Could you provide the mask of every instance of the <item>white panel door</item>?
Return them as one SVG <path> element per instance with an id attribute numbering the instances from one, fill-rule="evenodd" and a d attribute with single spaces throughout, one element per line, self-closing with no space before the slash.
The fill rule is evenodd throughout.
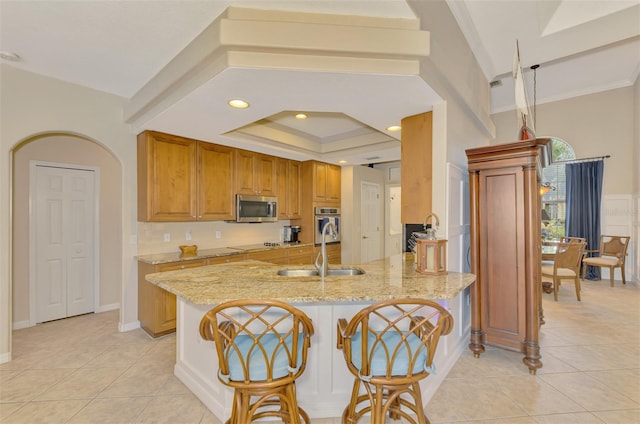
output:
<path id="1" fill-rule="evenodd" d="M 447 268 L 452 271 L 459 272 L 470 272 L 470 242 L 469 238 L 470 232 L 469 201 L 469 182 L 468 173 L 464 170 L 448 162 L 447 167 L 447 225 L 446 234 L 448 241 Z"/>
<path id="2" fill-rule="evenodd" d="M 94 171 L 37 165 L 36 170 L 36 189 L 34 207 L 35 224 L 36 316 L 37 323 L 73 316 L 94 311 L 94 260 L 95 200 Z"/>
<path id="3" fill-rule="evenodd" d="M 363 182 L 361 192 L 361 257 L 360 262 L 364 263 L 381 258 L 381 251 L 383 250 L 381 244 L 380 213 L 381 208 L 380 199 L 380 185 Z"/>

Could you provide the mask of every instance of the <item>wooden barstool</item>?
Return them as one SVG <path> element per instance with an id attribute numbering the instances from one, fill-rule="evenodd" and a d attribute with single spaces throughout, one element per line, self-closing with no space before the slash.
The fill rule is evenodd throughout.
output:
<path id="1" fill-rule="evenodd" d="M 287 423 L 299 424 L 301 415 L 307 424 L 310 418 L 297 404 L 295 388 L 295 381 L 304 371 L 313 328 L 310 318 L 301 311 L 285 303 L 273 300 L 257 300 L 243 299 L 220 304 L 206 313 L 200 323 L 200 334 L 203 339 L 215 342 L 219 365 L 218 378 L 224 384 L 235 389 L 231 416 L 227 423 L 244 424 L 266 416 L 275 416 Z M 280 408 L 274 410 L 274 405 Z"/>
<path id="2" fill-rule="evenodd" d="M 451 333 L 453 325 L 453 319 L 449 312 L 435 302 L 422 299 L 397 299 L 378 302 L 358 312 L 349 323 L 344 319 L 338 319 L 338 349 L 342 349 L 349 370 L 355 377 L 350 404 L 345 408 L 341 422 L 352 424 L 365 414 L 371 412 L 371 424 L 383 424 L 387 415 L 393 419 L 402 418 L 412 423 L 425 424 L 429 422 L 424 413 L 419 382 L 433 372 L 435 367 L 433 361 L 440 336 Z M 362 385 L 364 392 L 360 394 Z"/>

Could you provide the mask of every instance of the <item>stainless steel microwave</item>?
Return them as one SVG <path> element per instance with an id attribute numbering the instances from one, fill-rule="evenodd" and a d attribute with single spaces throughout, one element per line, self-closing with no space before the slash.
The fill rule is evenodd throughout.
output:
<path id="1" fill-rule="evenodd" d="M 244 195 L 236 194 L 236 222 L 276 222 L 278 218 L 277 201 L 277 197 L 260 196 Z"/>

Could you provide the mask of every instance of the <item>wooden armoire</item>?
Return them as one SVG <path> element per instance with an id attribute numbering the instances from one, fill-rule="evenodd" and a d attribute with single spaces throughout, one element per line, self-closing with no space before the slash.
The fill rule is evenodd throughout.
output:
<path id="1" fill-rule="evenodd" d="M 512 143 L 486 146 L 466 150 L 470 180 L 471 248 L 471 271 L 477 278 L 471 289 L 471 338 L 469 347 L 477 358 L 483 352 L 486 344 L 524 353 L 523 361 L 533 375 L 542 366 L 539 343 L 539 327 L 541 319 L 541 200 L 539 192 L 542 169 L 551 162 L 551 139 L 532 139 Z"/>

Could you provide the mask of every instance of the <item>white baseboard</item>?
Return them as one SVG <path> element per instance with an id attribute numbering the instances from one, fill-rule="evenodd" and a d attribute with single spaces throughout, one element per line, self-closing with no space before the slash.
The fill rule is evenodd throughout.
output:
<path id="1" fill-rule="evenodd" d="M 11 357 L 11 352 L 8 352 L 0 354 L 0 364 L 7 363 L 5 362 L 10 362 L 12 358 Z"/>
<path id="2" fill-rule="evenodd" d="M 22 321 L 14 321 L 12 324 L 12 329 L 14 330 L 18 330 L 26 328 L 31 327 L 30 321 L 29 320 L 26 320 Z"/>
<path id="3" fill-rule="evenodd" d="M 119 332 L 125 332 L 134 330 L 140 328 L 140 322 L 136 320 L 137 321 L 126 323 L 119 323 Z"/>
<path id="4" fill-rule="evenodd" d="M 120 309 L 120 303 L 114 303 L 112 304 L 104 305 L 96 307 L 95 309 L 95 313 L 100 313 L 115 310 Z"/>

